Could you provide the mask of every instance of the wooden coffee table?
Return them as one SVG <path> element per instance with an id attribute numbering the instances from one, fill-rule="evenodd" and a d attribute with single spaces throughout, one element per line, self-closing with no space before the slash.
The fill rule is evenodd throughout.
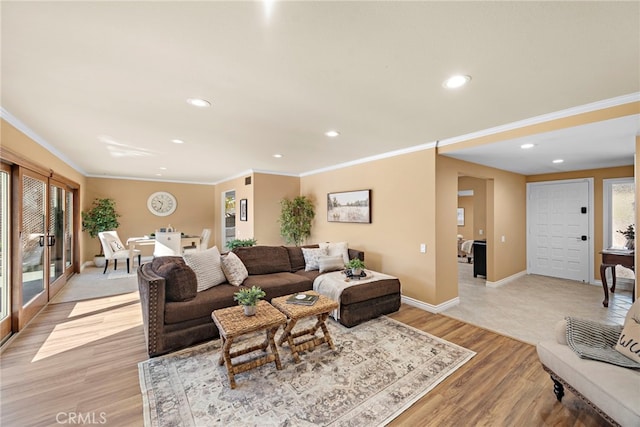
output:
<path id="1" fill-rule="evenodd" d="M 245 316 L 241 305 L 213 311 L 211 315 L 214 322 L 218 328 L 223 343 L 219 360 L 219 365 L 226 364 L 230 385 L 233 390 L 236 386 L 234 375 L 263 365 L 274 361 L 278 370 L 282 369 L 278 351 L 274 340 L 275 334 L 280 326 L 286 324 L 286 316 L 265 301 L 260 301 L 257 306 L 255 316 Z M 243 335 L 262 330 L 266 330 L 266 337 L 263 343 L 231 352 L 231 347 L 235 339 Z M 270 346 L 271 352 L 248 361 L 235 364 L 231 363 L 233 358 L 258 350 L 267 351 Z"/>
<path id="2" fill-rule="evenodd" d="M 278 340 L 278 344 L 282 345 L 286 340 L 296 363 L 300 362 L 299 352 L 312 349 L 326 342 L 332 350 L 336 350 L 326 325 L 326 321 L 330 312 L 338 308 L 338 303 L 328 298 L 313 291 L 303 292 L 306 294 L 318 295 L 319 297 L 315 304 L 310 306 L 288 303 L 285 301 L 293 295 L 284 296 L 272 299 L 271 304 L 287 316 L 288 322 L 283 334 Z M 292 332 L 296 324 L 302 318 L 316 316 L 316 322 L 314 326 L 300 331 Z M 316 336 L 317 329 L 322 329 L 323 335 L 320 337 Z M 296 343 L 295 339 L 304 336 L 308 337 Z"/>

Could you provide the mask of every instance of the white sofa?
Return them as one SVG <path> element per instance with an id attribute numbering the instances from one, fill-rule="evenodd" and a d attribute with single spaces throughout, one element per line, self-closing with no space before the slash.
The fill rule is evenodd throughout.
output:
<path id="1" fill-rule="evenodd" d="M 577 396 L 584 400 L 602 416 L 613 425 L 628 426 L 640 426 L 640 370 L 626 368 L 594 360 L 580 358 L 567 344 L 566 337 L 566 321 L 561 321 L 556 327 L 556 341 L 543 341 L 537 344 L 537 352 L 544 369 L 549 372 L 554 383 L 554 391 L 559 402 L 564 394 L 564 387 L 568 388 Z"/>

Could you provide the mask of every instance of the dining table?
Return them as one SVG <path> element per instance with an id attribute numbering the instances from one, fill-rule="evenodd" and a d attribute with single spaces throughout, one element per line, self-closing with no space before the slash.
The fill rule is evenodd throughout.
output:
<path id="1" fill-rule="evenodd" d="M 136 247 L 150 245 L 155 245 L 155 239 L 153 235 L 147 235 L 139 237 L 131 237 L 127 239 L 126 243 L 129 249 L 132 251 L 136 249 Z M 181 236 L 181 245 L 183 248 L 188 247 L 196 248 L 196 252 L 200 250 L 200 235 L 185 235 L 187 234 Z"/>

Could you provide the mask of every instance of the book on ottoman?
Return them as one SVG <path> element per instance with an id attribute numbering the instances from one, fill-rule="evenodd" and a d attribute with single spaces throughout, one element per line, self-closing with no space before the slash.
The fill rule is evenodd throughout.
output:
<path id="1" fill-rule="evenodd" d="M 309 306 L 315 304 L 319 297 L 318 295 L 300 294 L 295 294 L 288 298 L 286 302 L 292 304 L 306 305 Z"/>

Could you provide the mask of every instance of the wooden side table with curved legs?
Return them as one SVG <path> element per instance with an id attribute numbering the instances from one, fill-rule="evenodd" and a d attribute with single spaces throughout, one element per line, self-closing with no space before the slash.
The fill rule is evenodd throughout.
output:
<path id="1" fill-rule="evenodd" d="M 615 268 L 617 264 L 635 271 L 634 265 L 635 261 L 635 250 L 618 250 L 610 249 L 601 251 L 602 261 L 600 268 L 600 272 L 604 295 L 603 306 L 608 308 L 609 292 L 606 276 L 606 269 L 611 267 L 612 273 L 612 285 L 610 289 L 613 294 L 615 292 L 616 280 Z M 632 303 L 635 299 L 635 285 L 632 292 Z"/>

